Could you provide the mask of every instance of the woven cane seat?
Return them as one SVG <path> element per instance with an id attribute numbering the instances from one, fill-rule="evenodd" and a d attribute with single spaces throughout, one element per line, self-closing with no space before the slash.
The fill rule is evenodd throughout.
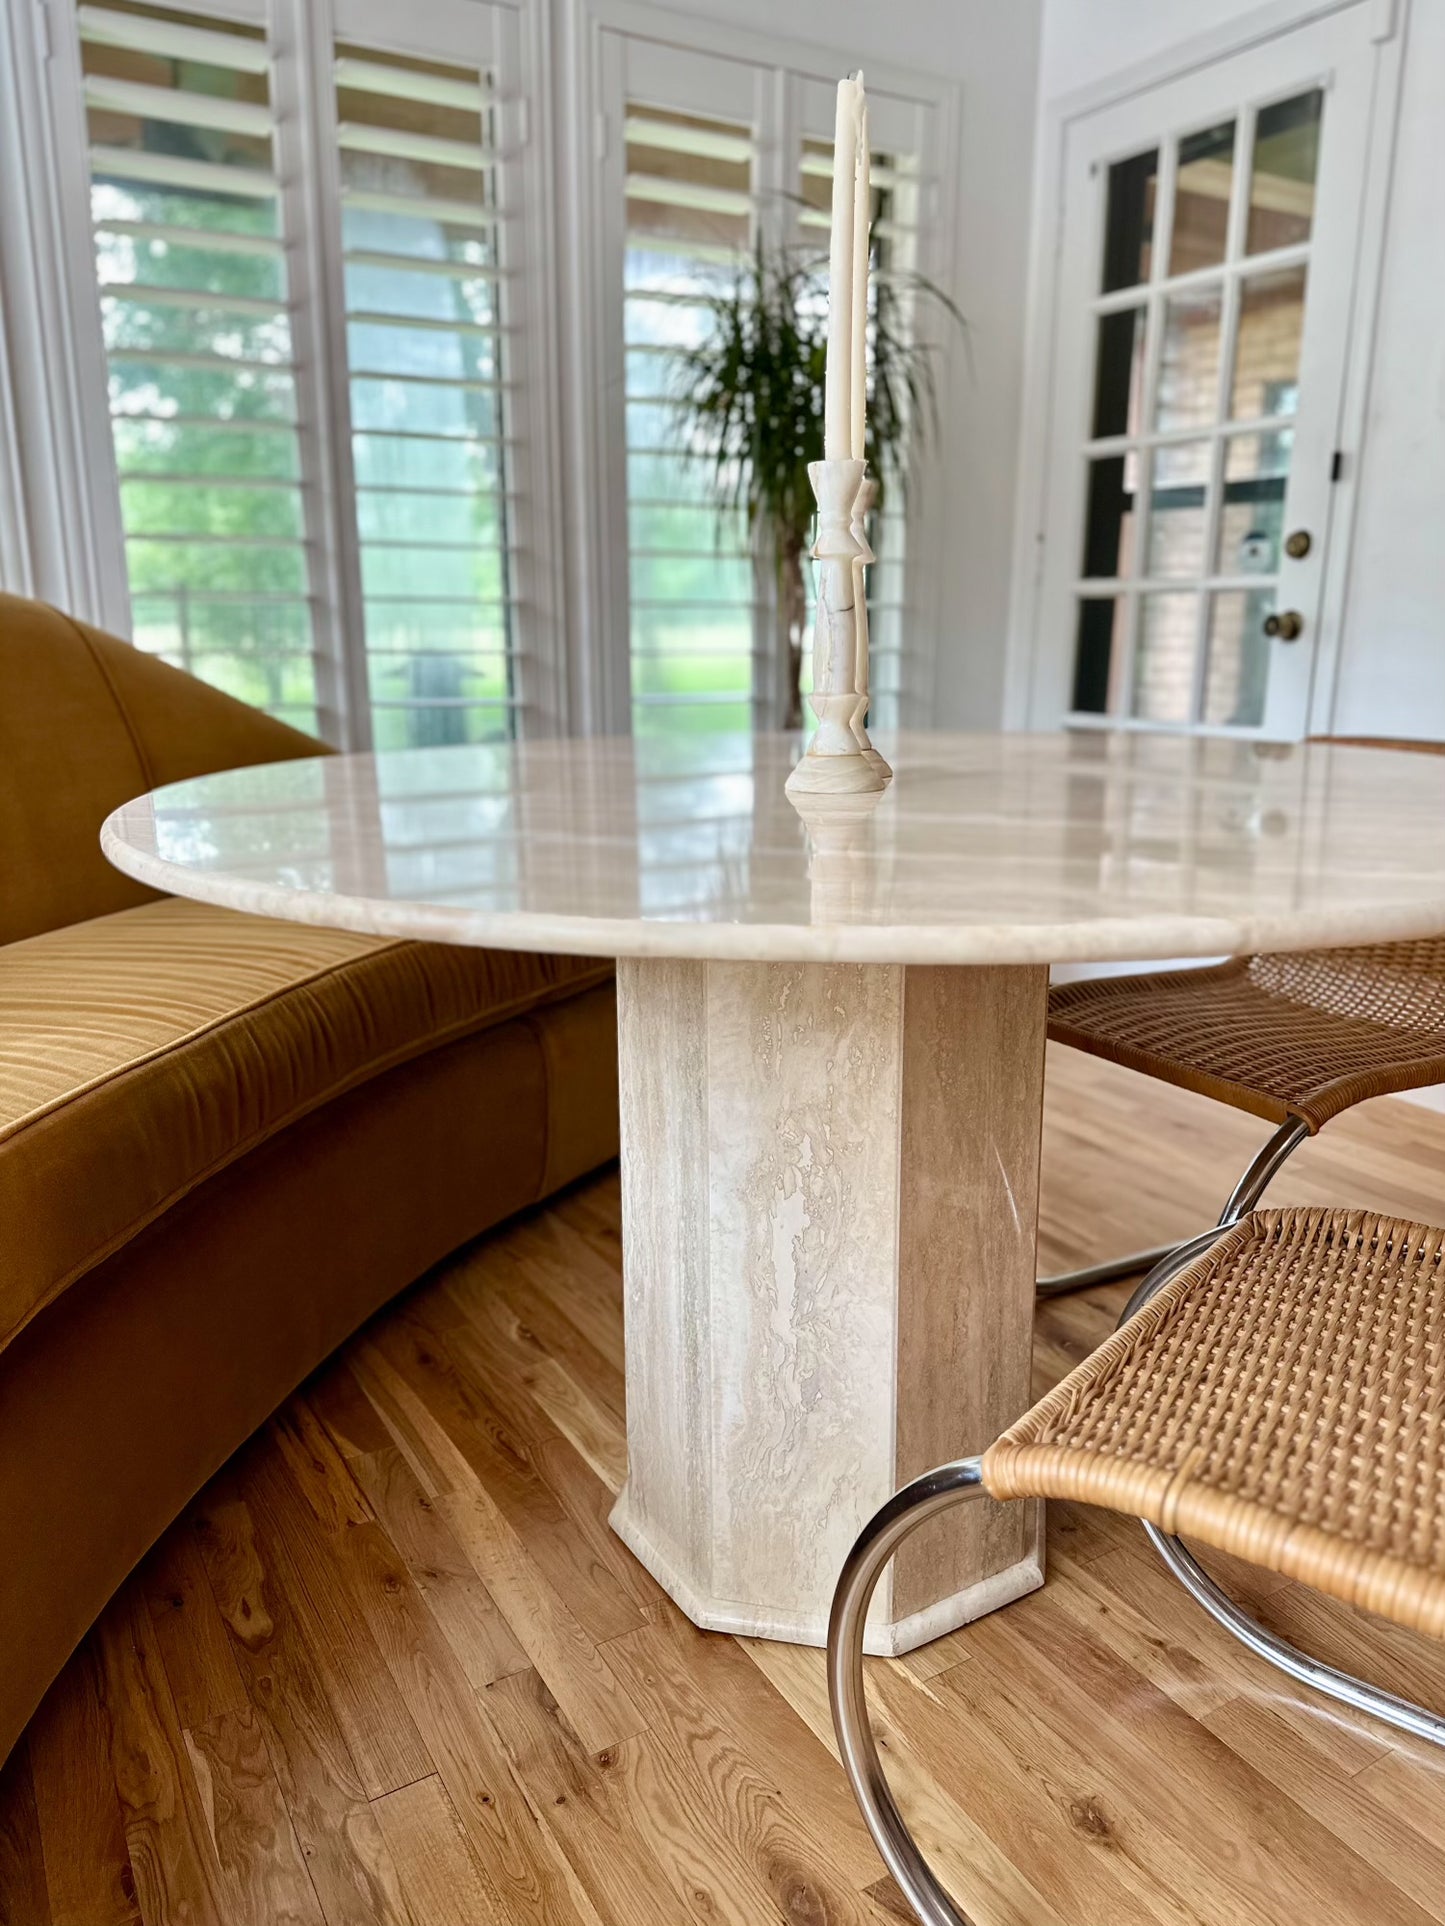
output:
<path id="1" fill-rule="evenodd" d="M 1369 1097 L 1445 1081 L 1445 936 L 1352 948 L 1239 957 L 1217 967 L 1102 979 L 1057 986 L 1049 997 L 1049 1034 L 1055 1040 L 1281 1123 L 1295 1116 L 1317 1131 L 1329 1118 Z"/>
<path id="2" fill-rule="evenodd" d="M 998 1498 L 1057 1497 L 1107 1506 L 1249 1560 L 1414 1629 L 1445 1636 L 1445 1231 L 1355 1210 L 1293 1208 L 1255 1212 L 1226 1233 L 994 1445 L 983 1457 L 984 1483 Z"/>

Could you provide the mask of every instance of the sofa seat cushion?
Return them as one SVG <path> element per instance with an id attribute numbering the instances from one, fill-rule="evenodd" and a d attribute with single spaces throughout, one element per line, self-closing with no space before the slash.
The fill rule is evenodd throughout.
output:
<path id="1" fill-rule="evenodd" d="M 196 1185 L 318 1105 L 380 1072 L 440 1044 L 605 981 L 612 965 L 596 961 L 395 941 L 244 915 L 168 898 L 0 947 L 0 1285 L 0 1346 L 41 1308 Z"/>

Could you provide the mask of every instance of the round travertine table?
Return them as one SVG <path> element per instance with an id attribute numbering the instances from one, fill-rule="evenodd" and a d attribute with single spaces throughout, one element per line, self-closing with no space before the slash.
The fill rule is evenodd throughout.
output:
<path id="1" fill-rule="evenodd" d="M 1200 955 L 1436 934 L 1445 929 L 1445 760 L 1375 750 L 1096 731 L 1043 737 L 910 734 L 879 742 L 897 777 L 878 804 L 818 801 L 806 823 L 783 793 L 794 737 L 548 740 L 275 764 L 174 785 L 116 811 L 103 830 L 111 861 L 159 889 L 255 913 L 425 940 L 618 957 L 629 1475 L 611 1518 L 619 1534 L 698 1624 L 821 1644 L 833 1581 L 856 1531 L 892 1488 L 937 1462 L 980 1450 L 1027 1405 L 1048 964 Z M 872 1648 L 899 1653 L 1033 1588 L 1043 1578 L 1039 1516 L 980 1507 L 946 1536 L 913 1540 L 879 1589 Z"/>

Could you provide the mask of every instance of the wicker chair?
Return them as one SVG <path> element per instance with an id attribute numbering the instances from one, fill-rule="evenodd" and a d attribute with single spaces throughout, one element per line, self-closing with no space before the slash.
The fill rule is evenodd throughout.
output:
<path id="1" fill-rule="evenodd" d="M 1100 979 L 1058 986 L 1049 993 L 1049 1029 L 1051 1039 L 1259 1115 L 1277 1126 L 1225 1203 L 1219 1226 L 1233 1224 L 1257 1204 L 1270 1180 L 1297 1147 L 1337 1114 L 1371 1097 L 1445 1081 L 1445 937 L 1356 948 L 1238 957 L 1216 967 Z M 1039 1280 L 1039 1295 L 1047 1297 L 1140 1274 L 1172 1249 L 1163 1245 Z M 1318 738 L 1318 740 L 1445 755 L 1445 743 Z"/>
<path id="2" fill-rule="evenodd" d="M 941 1510 L 984 1493 L 1000 1500 L 1057 1496 L 1140 1516 L 1151 1541 L 1196 1600 L 1246 1645 L 1305 1685 L 1445 1748 L 1445 1719 L 1308 1657 L 1261 1627 L 1219 1588 L 1180 1541 L 1179 1532 L 1413 1629 L 1445 1638 L 1445 1232 L 1356 1210 L 1297 1208 L 1255 1212 L 1223 1230 L 1205 1232 L 1156 1267 L 1136 1293 L 1117 1332 L 982 1455 L 934 1470 L 897 1493 L 864 1529 L 845 1566 L 835 1595 L 829 1639 L 830 1694 L 843 1763 L 882 1857 L 925 1926 L 969 1926 L 927 1865 L 892 1799 L 868 1723 L 862 1664 L 863 1623 L 878 1577 L 904 1539 Z"/>

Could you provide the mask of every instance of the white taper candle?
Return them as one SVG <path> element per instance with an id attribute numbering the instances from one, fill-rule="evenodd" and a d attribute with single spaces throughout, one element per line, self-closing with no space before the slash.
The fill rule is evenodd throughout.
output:
<path id="1" fill-rule="evenodd" d="M 857 83 L 852 78 L 840 81 L 837 94 L 829 256 L 829 299 L 825 385 L 825 458 L 831 460 L 851 458 L 852 412 L 851 408 L 854 207 L 858 126 L 861 94 Z"/>
<path id="2" fill-rule="evenodd" d="M 866 415 L 866 354 L 870 252 L 871 174 L 867 108 L 860 71 L 858 78 L 860 105 L 858 136 L 857 182 L 855 191 L 852 256 L 850 424 L 850 452 L 854 459 L 865 459 Z"/>

